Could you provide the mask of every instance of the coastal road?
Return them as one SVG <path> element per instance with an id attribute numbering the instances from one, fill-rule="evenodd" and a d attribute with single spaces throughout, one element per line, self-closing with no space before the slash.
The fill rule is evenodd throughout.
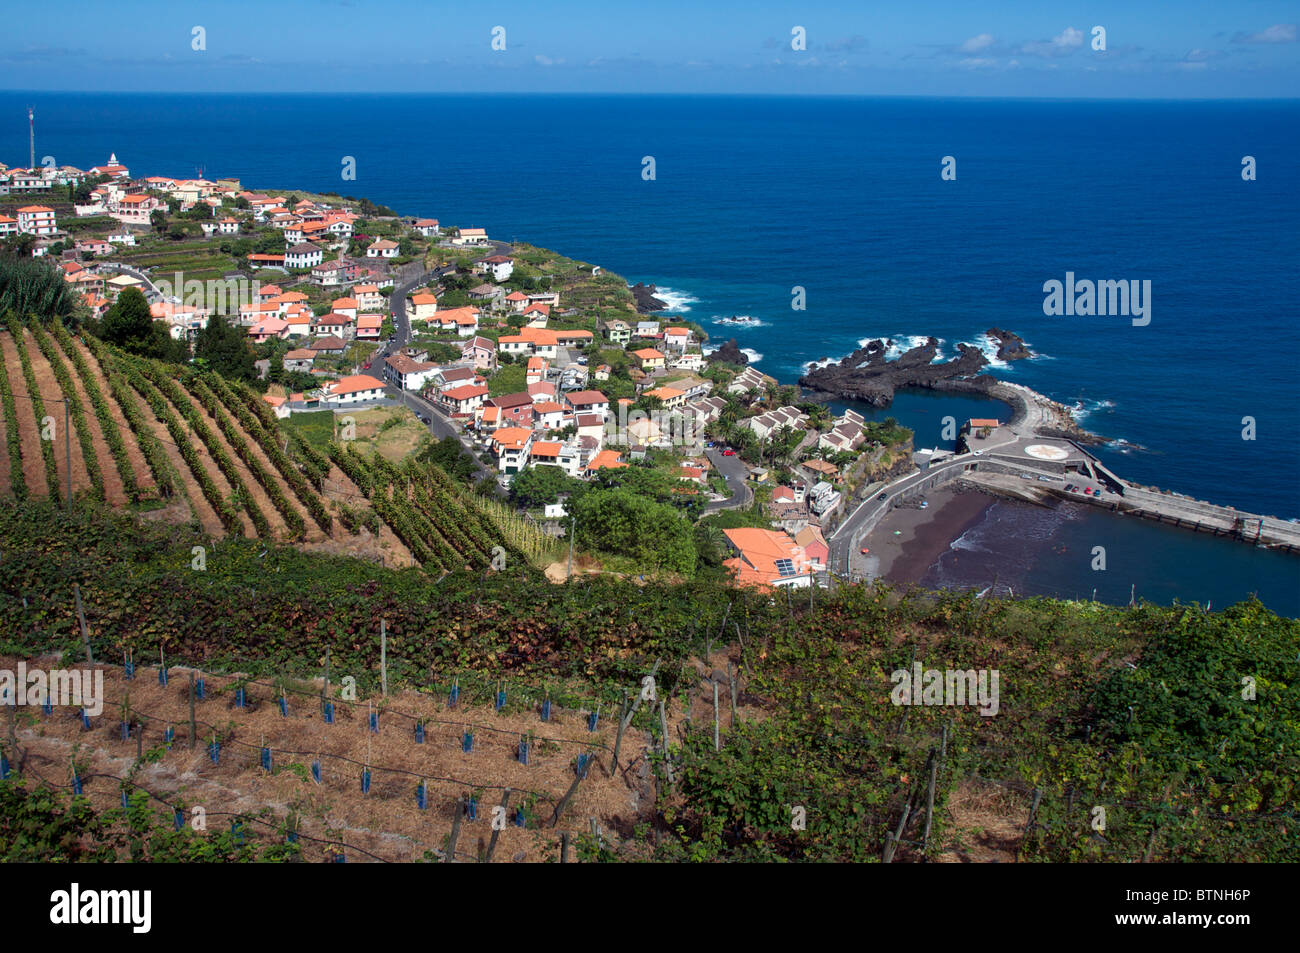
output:
<path id="1" fill-rule="evenodd" d="M 705 505 L 705 513 L 713 513 L 728 509 L 742 508 L 750 504 L 753 497 L 752 491 L 745 482 L 749 474 L 748 465 L 744 463 L 739 455 L 727 457 L 718 449 L 706 449 L 705 454 L 716 470 L 723 475 L 731 492 L 731 496 L 725 500 L 712 502 Z"/>
<path id="2" fill-rule="evenodd" d="M 1006 450 L 1031 437 L 1016 434 L 977 453 L 966 453 L 950 457 L 925 469 L 901 477 L 873 491 L 836 529 L 827 540 L 830 550 L 830 566 L 847 577 L 851 574 L 852 564 L 859 547 L 861 534 L 865 526 L 872 525 L 906 493 L 936 474 L 955 467 L 960 469 L 993 450 Z"/>

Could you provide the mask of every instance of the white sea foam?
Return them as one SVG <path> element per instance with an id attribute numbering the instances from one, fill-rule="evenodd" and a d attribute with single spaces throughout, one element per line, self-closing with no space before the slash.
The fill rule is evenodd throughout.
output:
<path id="1" fill-rule="evenodd" d="M 1099 411 L 1112 409 L 1116 406 L 1113 400 L 1079 400 L 1069 408 L 1077 423 L 1087 419 Z"/>
<path id="2" fill-rule="evenodd" d="M 711 322 L 716 325 L 727 327 L 754 328 L 761 327 L 768 327 L 772 326 L 770 322 L 763 321 L 755 318 L 751 315 L 719 315 L 712 315 Z M 734 317 L 740 317 L 753 319 L 740 324 L 734 323 L 728 320 Z"/>
<path id="3" fill-rule="evenodd" d="M 690 305 L 699 303 L 699 299 L 689 293 L 662 286 L 657 286 L 653 296 L 667 305 L 664 311 L 675 313 L 687 312 L 691 310 Z"/>
<path id="4" fill-rule="evenodd" d="M 741 352 L 747 356 L 751 364 L 759 362 L 763 359 L 763 355 L 759 352 L 751 348 L 741 348 Z"/>
<path id="5" fill-rule="evenodd" d="M 838 363 L 840 359 L 832 358 L 825 358 L 815 361 L 807 361 L 801 367 L 801 375 L 806 375 L 813 370 L 833 365 Z"/>

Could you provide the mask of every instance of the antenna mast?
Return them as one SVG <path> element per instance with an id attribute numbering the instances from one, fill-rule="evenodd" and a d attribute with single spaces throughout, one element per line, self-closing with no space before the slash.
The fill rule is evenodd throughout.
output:
<path id="1" fill-rule="evenodd" d="M 29 169 L 35 169 L 34 129 L 34 107 L 28 106 L 29 122 L 29 143 L 30 147 L 29 162 Z"/>

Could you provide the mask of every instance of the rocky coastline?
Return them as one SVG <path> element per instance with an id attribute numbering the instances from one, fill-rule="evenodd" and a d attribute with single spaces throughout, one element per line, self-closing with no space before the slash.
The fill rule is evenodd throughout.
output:
<path id="1" fill-rule="evenodd" d="M 657 289 L 655 285 L 649 285 L 639 282 L 628 287 L 634 297 L 637 313 L 648 314 L 668 309 L 668 304 L 655 296 Z"/>

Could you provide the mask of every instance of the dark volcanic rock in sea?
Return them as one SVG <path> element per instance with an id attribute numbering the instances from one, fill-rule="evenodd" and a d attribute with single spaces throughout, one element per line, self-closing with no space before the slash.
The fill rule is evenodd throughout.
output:
<path id="1" fill-rule="evenodd" d="M 736 338 L 731 338 L 717 350 L 707 356 L 705 360 L 709 362 L 719 361 L 731 364 L 744 365 L 748 363 L 748 358 L 739 347 Z"/>
<path id="2" fill-rule="evenodd" d="M 989 362 L 977 347 L 958 343 L 959 356 L 944 363 L 932 364 L 938 345 L 937 339 L 930 337 L 925 344 L 908 350 L 893 361 L 886 360 L 886 343 L 880 340 L 873 340 L 838 363 L 814 369 L 799 379 L 799 385 L 844 399 L 860 400 L 878 407 L 889 406 L 898 387 L 932 387 L 945 380 L 974 377 Z"/>
<path id="3" fill-rule="evenodd" d="M 997 357 L 1001 360 L 1012 360 L 1030 358 L 1032 354 L 1021 337 L 1011 332 L 1002 330 L 995 327 L 985 332 L 988 338 L 998 345 Z"/>
<path id="4" fill-rule="evenodd" d="M 640 282 L 630 287 L 635 300 L 637 311 L 641 313 L 651 313 L 664 310 L 668 307 L 667 303 L 653 296 L 657 290 L 656 285 L 646 285 Z"/>

